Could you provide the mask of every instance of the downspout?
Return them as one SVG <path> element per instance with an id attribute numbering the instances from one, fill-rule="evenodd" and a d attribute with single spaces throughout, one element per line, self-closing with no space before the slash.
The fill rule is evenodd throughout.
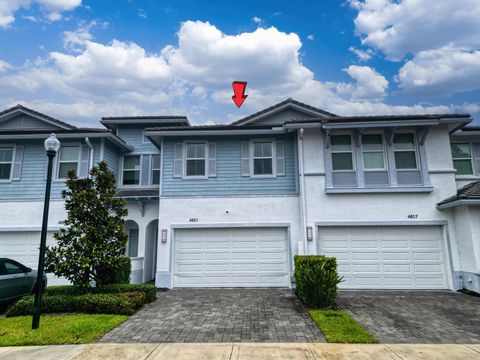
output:
<path id="1" fill-rule="evenodd" d="M 308 252 L 307 246 L 306 231 L 307 218 L 306 207 L 305 189 L 304 170 L 304 153 L 303 140 L 304 130 L 302 127 L 297 134 L 297 141 L 299 161 L 300 193 L 300 200 L 301 202 L 300 207 L 301 229 L 301 239 L 303 243 L 303 253 L 305 256 Z"/>
<path id="2" fill-rule="evenodd" d="M 94 153 L 93 155 L 94 150 L 92 145 L 88 137 L 85 137 L 85 141 L 90 150 L 89 163 L 89 168 L 87 177 L 89 177 L 89 172 L 90 170 L 93 166 L 93 159 Z"/>

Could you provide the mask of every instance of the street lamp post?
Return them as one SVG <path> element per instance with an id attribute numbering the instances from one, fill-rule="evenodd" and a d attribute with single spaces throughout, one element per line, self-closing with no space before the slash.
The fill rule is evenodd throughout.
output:
<path id="1" fill-rule="evenodd" d="M 32 321 L 32 329 L 36 329 L 39 327 L 41 307 L 41 294 L 43 286 L 44 262 L 46 246 L 46 241 L 48 222 L 48 217 L 51 187 L 52 174 L 53 160 L 57 153 L 60 147 L 60 143 L 55 134 L 51 134 L 49 138 L 45 140 L 44 144 L 48 160 L 47 176 L 43 216 L 41 235 L 37 277 L 35 293 L 34 308 L 34 313 Z"/>

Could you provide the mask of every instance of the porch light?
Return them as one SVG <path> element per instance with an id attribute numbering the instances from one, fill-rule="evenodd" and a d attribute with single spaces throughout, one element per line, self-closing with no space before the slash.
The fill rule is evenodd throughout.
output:
<path id="1" fill-rule="evenodd" d="M 167 241 L 167 229 L 162 229 L 161 232 L 161 241 L 162 243 L 166 243 Z"/>
<path id="2" fill-rule="evenodd" d="M 52 152 L 57 153 L 60 147 L 60 141 L 57 139 L 55 134 L 53 133 L 52 133 L 49 138 L 46 139 L 44 143 L 45 149 L 47 152 L 47 153 L 51 151 Z"/>
<path id="3" fill-rule="evenodd" d="M 306 230 L 307 234 L 307 239 L 308 241 L 312 241 L 313 239 L 313 227 L 311 226 L 307 226 Z"/>

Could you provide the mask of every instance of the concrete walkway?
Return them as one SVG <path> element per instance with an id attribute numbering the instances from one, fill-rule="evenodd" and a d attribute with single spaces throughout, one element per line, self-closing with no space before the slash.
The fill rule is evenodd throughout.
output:
<path id="1" fill-rule="evenodd" d="M 13 347 L 0 348 L 0 359 L 14 360 L 18 359 L 53 360 L 93 360 L 97 359 L 106 360 L 119 360 L 123 359 L 142 360 L 157 360 L 170 359 L 195 360 L 199 359 L 218 360 L 287 359 L 340 360 L 344 359 L 359 360 L 367 359 L 410 360 L 463 360 L 467 359 L 471 360 L 480 359 L 480 345 L 465 345 L 389 344 L 362 345 L 348 344 L 290 343 L 267 344 L 263 343 L 220 343 L 208 344 L 188 343 L 150 344 L 107 344 Z"/>

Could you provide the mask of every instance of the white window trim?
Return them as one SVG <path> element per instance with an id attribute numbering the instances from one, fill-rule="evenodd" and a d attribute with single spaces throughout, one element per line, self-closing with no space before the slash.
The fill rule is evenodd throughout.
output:
<path id="1" fill-rule="evenodd" d="M 362 167 L 364 172 L 369 172 L 388 171 L 387 160 L 386 148 L 385 143 L 385 138 L 383 133 L 363 133 L 365 134 L 361 134 L 361 153 Z M 383 164 L 384 164 L 383 168 L 373 168 L 367 169 L 365 168 L 364 157 L 364 153 L 379 153 L 382 152 L 383 156 Z M 382 150 L 364 150 L 363 143 L 363 136 L 365 136 L 366 135 L 380 135 L 382 140 Z"/>
<path id="2" fill-rule="evenodd" d="M 399 172 L 408 171 L 419 171 L 421 170 L 420 165 L 420 157 L 417 141 L 417 137 L 415 132 L 409 132 L 405 131 L 407 132 L 395 132 L 395 135 L 408 134 L 412 135 L 413 141 L 414 146 L 413 149 L 405 149 L 395 150 L 395 146 L 394 137 L 392 143 L 392 148 L 394 160 L 395 162 L 395 152 L 410 152 L 414 151 L 415 155 L 416 163 L 416 168 L 400 169 L 397 168 L 396 163 L 395 164 L 395 171 Z"/>
<path id="3" fill-rule="evenodd" d="M 138 188 L 143 186 L 141 184 L 142 180 L 142 173 L 143 169 L 142 162 L 142 154 L 135 153 L 131 153 L 123 156 L 122 155 L 120 166 L 120 174 L 119 178 L 120 182 L 119 187 L 124 188 Z M 134 185 L 130 184 L 126 185 L 123 184 L 124 170 L 124 163 L 125 157 L 129 157 L 132 156 L 137 156 L 140 158 L 139 183 L 138 185 Z M 132 170 L 126 170 L 129 171 L 134 171 Z"/>
<path id="4" fill-rule="evenodd" d="M 58 151 L 57 158 L 55 166 L 56 169 L 55 174 L 55 180 L 60 181 L 64 181 L 67 179 L 65 178 L 60 178 L 59 175 L 59 171 L 61 162 L 60 157 L 61 159 L 61 152 L 63 147 L 78 147 L 79 149 L 77 162 L 77 166 L 76 175 L 79 176 L 80 166 L 81 162 L 82 148 L 82 144 L 80 143 L 65 143 L 67 144 L 62 144 Z"/>
<path id="5" fill-rule="evenodd" d="M 204 140 L 189 140 L 183 142 L 183 179 L 196 180 L 208 179 L 208 175 L 209 171 L 208 166 L 209 153 L 208 148 L 209 148 L 208 143 L 208 141 Z M 205 148 L 205 156 L 203 160 L 204 160 L 205 164 L 204 168 L 205 170 L 205 175 L 193 176 L 188 176 L 187 173 L 187 145 L 189 144 L 204 144 Z M 202 160 L 199 158 L 195 160 Z"/>
<path id="6" fill-rule="evenodd" d="M 160 184 L 161 170 L 161 155 L 159 154 L 150 154 L 150 158 L 149 165 L 150 163 L 149 170 L 149 175 L 148 184 L 153 187 L 154 186 L 159 186 L 159 184 L 153 184 L 153 171 L 159 171 L 159 182 Z M 159 156 L 160 162 L 160 164 L 158 169 L 154 169 L 153 166 L 153 157 L 155 156 Z"/>
<path id="7" fill-rule="evenodd" d="M 452 142 L 452 146 L 454 144 L 465 144 L 469 146 L 470 152 L 470 157 L 468 158 L 454 158 L 452 152 L 452 161 L 459 160 L 470 160 L 472 167 L 472 174 L 459 174 L 455 176 L 458 177 L 467 177 L 476 176 L 477 173 L 474 159 L 475 159 L 474 155 L 474 151 L 472 143 L 468 142 Z"/>
<path id="8" fill-rule="evenodd" d="M 250 157 L 249 161 L 250 171 L 250 178 L 273 178 L 277 177 L 276 160 L 276 144 L 275 139 L 267 138 L 269 139 L 257 139 L 250 139 Z M 256 159 L 254 156 L 254 143 L 264 143 L 270 141 L 272 149 L 272 154 L 271 158 L 272 162 L 272 174 L 266 174 L 254 175 L 254 160 Z M 257 159 L 267 159 L 270 157 L 263 157 Z"/>
<path id="9" fill-rule="evenodd" d="M 350 136 L 351 147 L 351 151 L 335 151 L 333 150 L 333 146 L 330 142 L 330 144 L 331 169 L 332 173 L 348 173 L 355 172 L 357 171 L 356 167 L 355 146 L 353 136 L 351 133 L 339 132 L 341 133 L 337 133 L 331 134 L 331 137 L 338 136 L 346 135 Z M 333 167 L 333 154 L 335 154 L 336 153 L 350 153 L 352 158 L 352 169 L 350 170 L 334 170 Z"/>
<path id="10" fill-rule="evenodd" d="M 10 174 L 9 179 L 0 179 L 0 183 L 11 183 L 12 181 L 13 173 L 13 169 L 15 161 L 16 153 L 16 145 L 14 144 L 2 144 L 1 146 L 0 144 L 0 148 L 12 148 L 13 150 L 12 155 L 12 159 L 10 163 L 11 167 L 10 170 Z M 1 164 L 7 164 L 5 163 L 1 162 L 3 163 Z"/>

